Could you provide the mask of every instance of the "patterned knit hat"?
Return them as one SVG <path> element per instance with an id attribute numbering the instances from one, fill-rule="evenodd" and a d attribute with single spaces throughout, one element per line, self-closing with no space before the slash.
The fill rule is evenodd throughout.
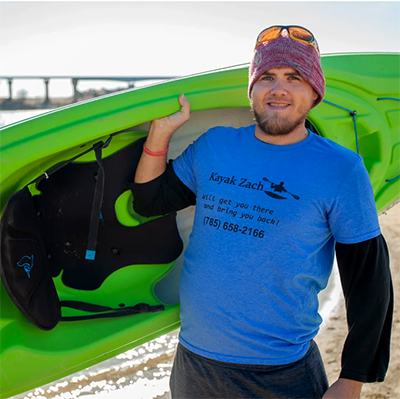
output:
<path id="1" fill-rule="evenodd" d="M 261 75 L 269 69 L 289 67 L 296 69 L 306 82 L 310 84 L 317 93 L 319 97 L 314 101 L 313 108 L 322 101 L 325 91 L 325 80 L 321 65 L 320 58 L 313 47 L 292 39 L 286 35 L 283 35 L 284 31 L 278 38 L 273 40 L 262 43 L 256 48 L 249 70 L 249 80 L 248 95 L 250 99 L 254 84 Z"/>

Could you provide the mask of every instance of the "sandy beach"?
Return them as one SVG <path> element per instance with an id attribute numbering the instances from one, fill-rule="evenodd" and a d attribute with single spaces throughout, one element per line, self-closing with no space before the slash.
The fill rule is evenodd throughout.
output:
<path id="1" fill-rule="evenodd" d="M 381 383 L 364 384 L 361 396 L 362 399 L 393 399 L 400 398 L 400 285 L 400 204 L 398 204 L 379 217 L 382 232 L 387 242 L 390 253 L 390 260 L 395 296 L 391 349 L 391 358 L 389 367 L 385 381 Z M 323 324 L 321 330 L 316 339 L 323 357 L 328 378 L 330 383 L 334 382 L 338 377 L 340 370 L 340 357 L 347 331 L 346 318 L 343 298 L 334 311 L 330 320 Z"/>

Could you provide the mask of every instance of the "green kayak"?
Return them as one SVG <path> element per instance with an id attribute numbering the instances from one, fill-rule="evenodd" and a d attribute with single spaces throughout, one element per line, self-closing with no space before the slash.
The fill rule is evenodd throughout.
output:
<path id="1" fill-rule="evenodd" d="M 184 93 L 192 105 L 191 120 L 174 134 L 168 157 L 175 158 L 195 139 L 209 128 L 218 125 L 239 127 L 253 124 L 247 96 L 248 64 L 168 81 L 147 87 L 131 90 L 60 108 L 0 129 L 0 185 L 1 213 L 12 195 L 40 176 L 46 176 L 51 168 L 80 154 L 100 142 L 109 144 L 101 151 L 105 172 L 104 201 L 109 207 L 103 210 L 105 223 L 113 219 L 116 230 L 106 235 L 100 232 L 95 236 L 105 252 L 98 251 L 98 262 L 108 259 L 96 269 L 88 258 L 75 257 L 74 264 L 68 266 L 68 257 L 75 251 L 74 246 L 90 229 L 93 194 L 101 168 L 94 150 L 88 152 L 38 184 L 28 186 L 35 203 L 50 215 L 42 226 L 59 252 L 60 263 L 56 268 L 52 262 L 51 276 L 60 301 L 79 301 L 104 307 L 110 310 L 140 307 L 146 310 L 119 317 L 73 319 L 95 313 L 91 308 L 63 308 L 62 316 L 72 318 L 44 331 L 28 320 L 9 297 L 7 281 L 1 283 L 0 362 L 1 366 L 0 389 L 1 397 L 6 398 L 46 384 L 100 362 L 180 327 L 178 289 L 183 249 L 187 244 L 193 217 L 193 209 L 187 209 L 172 215 L 148 219 L 136 214 L 132 208 L 132 195 L 125 180 L 131 180 L 137 157 L 151 120 L 176 112 L 179 108 L 178 95 Z M 400 54 L 375 53 L 365 54 L 323 55 L 322 64 L 326 78 L 326 95 L 324 101 L 310 112 L 308 122 L 313 131 L 359 153 L 363 158 L 373 186 L 377 210 L 382 213 L 400 199 Z M 18 264 L 30 277 L 29 258 Z M 62 208 L 56 195 L 62 191 L 67 208 Z M 126 236 L 131 240 L 124 246 L 114 238 Z M 88 223 L 79 223 L 78 216 L 87 213 Z M 95 182 L 92 188 L 83 180 L 86 175 Z M 57 216 L 65 225 L 51 225 Z M 72 213 L 61 217 L 62 209 L 69 209 Z"/>

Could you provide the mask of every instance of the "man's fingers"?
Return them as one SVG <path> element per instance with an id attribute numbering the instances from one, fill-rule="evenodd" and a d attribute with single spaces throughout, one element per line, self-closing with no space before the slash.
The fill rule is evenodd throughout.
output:
<path id="1" fill-rule="evenodd" d="M 188 106 L 190 109 L 190 102 L 189 102 L 184 94 L 180 94 L 179 98 L 179 102 L 182 107 L 184 107 Z"/>
<path id="2" fill-rule="evenodd" d="M 181 112 L 185 117 L 185 118 L 189 119 L 190 111 L 191 104 L 190 103 L 187 99 L 184 94 L 181 94 L 179 97 L 179 103 L 181 106 Z"/>
<path id="3" fill-rule="evenodd" d="M 179 97 L 179 103 L 182 109 L 173 114 L 159 119 L 153 120 L 151 124 L 153 128 L 164 132 L 165 133 L 172 133 L 180 127 L 190 119 L 190 103 L 182 93 Z"/>

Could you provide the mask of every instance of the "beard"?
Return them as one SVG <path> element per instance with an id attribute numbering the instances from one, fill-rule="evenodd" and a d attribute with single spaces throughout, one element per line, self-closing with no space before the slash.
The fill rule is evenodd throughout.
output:
<path id="1" fill-rule="evenodd" d="M 277 136 L 284 136 L 289 134 L 295 130 L 296 128 L 305 123 L 305 121 L 311 108 L 306 106 L 302 107 L 299 111 L 299 115 L 296 117 L 283 117 L 277 114 L 267 114 L 266 112 L 258 113 L 254 108 L 252 103 L 251 109 L 254 115 L 254 118 L 261 131 L 267 135 L 276 137 Z"/>

